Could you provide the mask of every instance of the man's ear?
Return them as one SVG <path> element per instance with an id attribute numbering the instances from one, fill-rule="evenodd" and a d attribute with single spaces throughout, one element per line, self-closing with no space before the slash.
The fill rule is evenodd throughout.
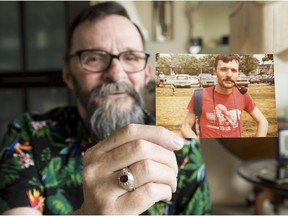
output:
<path id="1" fill-rule="evenodd" d="M 150 80 L 150 79 L 152 75 L 152 68 L 150 64 L 147 64 L 146 68 L 145 69 L 145 84 L 147 85 Z"/>
<path id="2" fill-rule="evenodd" d="M 211 75 L 216 75 L 216 70 L 217 69 L 213 68 L 213 74 Z"/>
<path id="3" fill-rule="evenodd" d="M 67 62 L 64 62 L 62 66 L 62 77 L 63 81 L 64 81 L 69 89 L 73 91 L 74 89 L 74 84 L 72 78 L 71 72 L 69 68 L 69 66 Z"/>

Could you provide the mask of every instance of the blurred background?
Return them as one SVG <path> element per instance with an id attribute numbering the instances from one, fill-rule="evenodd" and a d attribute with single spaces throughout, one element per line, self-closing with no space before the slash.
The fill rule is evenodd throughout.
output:
<path id="1" fill-rule="evenodd" d="M 137 23 L 143 31 L 147 41 L 146 47 L 151 56 L 150 63 L 155 67 L 155 61 L 154 57 L 156 53 L 202 53 L 209 54 L 230 53 L 253 54 L 274 54 L 274 67 L 277 115 L 279 127 L 286 128 L 288 119 L 288 99 L 286 93 L 288 89 L 288 13 L 288 2 L 282 1 L 165 1 L 158 2 L 152 1 L 120 1 L 127 9 L 133 21 Z M 43 112 L 55 107 L 74 103 L 74 98 L 68 91 L 62 81 L 61 74 L 61 65 L 66 46 L 67 28 L 74 16 L 82 9 L 90 4 L 94 4 L 98 1 L 81 1 L 33 2 L 25 1 L 4 2 L 0 1 L 0 99 L 1 103 L 0 122 L 0 137 L 2 137 L 8 123 L 13 118 L 26 111 Z M 210 185 L 214 214 L 255 214 L 255 187 L 237 174 L 237 170 L 243 162 L 255 158 L 276 157 L 277 147 L 277 140 L 265 139 L 257 142 L 249 140 L 236 144 L 227 141 L 217 140 L 207 140 L 202 142 L 202 151 L 206 164 L 208 179 Z M 151 113 L 155 114 L 155 83 L 153 78 L 145 93 L 147 108 Z M 275 214 L 275 204 L 267 199 L 263 204 L 264 214 Z M 286 214 L 285 199 L 281 204 L 279 214 Z"/>

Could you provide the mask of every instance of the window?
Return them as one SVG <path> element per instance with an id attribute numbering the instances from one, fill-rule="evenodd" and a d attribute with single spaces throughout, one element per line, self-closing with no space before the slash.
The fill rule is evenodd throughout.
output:
<path id="1" fill-rule="evenodd" d="M 24 112 L 44 112 L 54 107 L 74 104 L 72 97 L 62 80 L 61 70 L 61 66 L 66 44 L 66 34 L 69 24 L 76 14 L 85 7 L 88 6 L 89 2 L 43 1 L 21 1 L 19 2 L 9 1 L 0 2 L 0 83 L 0 99 L 1 103 L 0 122 L 0 140 L 1 140 L 7 125 L 15 117 Z"/>

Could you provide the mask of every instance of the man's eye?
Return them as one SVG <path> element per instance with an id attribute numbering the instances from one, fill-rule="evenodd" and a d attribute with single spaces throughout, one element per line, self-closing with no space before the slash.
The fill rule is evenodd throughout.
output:
<path id="1" fill-rule="evenodd" d="M 130 61 L 137 61 L 137 59 L 138 59 L 136 55 L 130 54 L 126 54 L 124 57 L 125 60 Z"/>
<path id="2" fill-rule="evenodd" d="M 93 53 L 88 53 L 90 54 L 86 53 L 88 54 L 82 56 L 82 63 L 87 64 L 99 64 L 103 62 L 104 60 L 105 62 L 105 56 L 103 54 Z"/>
<path id="3" fill-rule="evenodd" d="M 103 60 L 101 59 L 103 58 L 99 55 L 96 54 L 92 55 L 87 56 L 86 61 L 89 62 L 95 62 Z"/>

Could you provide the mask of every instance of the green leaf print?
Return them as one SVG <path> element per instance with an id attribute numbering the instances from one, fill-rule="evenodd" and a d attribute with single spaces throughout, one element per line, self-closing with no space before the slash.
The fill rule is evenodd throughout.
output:
<path id="1" fill-rule="evenodd" d="M 192 212 L 194 213 L 192 214 L 199 215 L 203 214 L 204 203 L 202 195 L 202 191 L 198 188 L 195 193 L 193 197 L 192 201 L 189 202 L 187 210 L 190 214 Z"/>
<path id="2" fill-rule="evenodd" d="M 64 169 L 65 170 L 61 170 L 61 172 L 59 176 L 61 186 L 68 186 L 66 187 L 81 185 L 82 183 L 82 175 L 81 175 L 83 168 L 82 161 L 82 157 L 79 157 L 75 158 L 70 158 L 67 165 Z"/>
<path id="3" fill-rule="evenodd" d="M 164 215 L 166 209 L 168 205 L 168 204 L 163 202 L 159 202 L 150 207 L 147 211 L 148 211 L 150 215 Z"/>
<path id="4" fill-rule="evenodd" d="M 182 155 L 188 155 L 190 150 L 190 147 L 192 146 L 188 145 L 184 145 L 181 151 Z"/>
<path id="5" fill-rule="evenodd" d="M 204 184 L 203 198 L 204 202 L 203 200 L 204 204 L 204 210 L 205 214 L 212 214 L 211 209 L 211 204 L 210 193 L 208 183 L 206 180 Z"/>
<path id="6" fill-rule="evenodd" d="M 44 126 L 42 129 L 36 130 L 33 131 L 33 136 L 38 137 L 44 137 L 46 135 L 47 131 L 47 130 L 44 129 Z"/>
<path id="7" fill-rule="evenodd" d="M 0 164 L 0 180 L 1 178 L 0 185 L 0 189 L 4 189 L 6 186 L 6 185 L 10 184 L 14 182 L 18 179 L 20 178 L 19 173 L 19 172 L 21 169 L 21 165 L 18 159 L 14 158 L 10 158 L 12 159 L 7 160 L 7 162 L 3 164 Z"/>
<path id="8" fill-rule="evenodd" d="M 192 153 L 191 154 L 192 156 L 190 158 L 193 164 L 193 169 L 197 170 L 198 169 L 202 166 L 203 163 L 202 156 L 198 150 L 194 149 Z"/>
<path id="9" fill-rule="evenodd" d="M 52 159 L 47 167 L 44 169 L 42 174 L 45 178 L 45 184 L 47 188 L 55 186 L 59 185 L 58 184 L 57 176 L 59 171 L 61 167 L 61 159 L 60 157 L 56 157 Z"/>
<path id="10" fill-rule="evenodd" d="M 198 164 L 200 166 L 203 164 L 201 152 L 200 154 L 200 151 L 195 148 L 192 150 L 191 159 L 191 160 L 195 162 L 195 164 Z"/>
<path id="11" fill-rule="evenodd" d="M 40 179 L 38 179 L 34 177 L 31 178 L 33 179 L 30 179 L 28 183 L 29 183 L 29 185 L 39 188 L 40 188 L 41 191 L 45 190 L 44 189 L 43 185 L 42 184 L 39 180 Z"/>
<path id="12" fill-rule="evenodd" d="M 63 196 L 61 190 L 58 190 L 56 194 L 48 197 L 46 202 L 47 208 L 48 208 L 55 214 L 62 215 L 71 213 L 73 209 L 72 208 L 70 204 L 67 199 Z"/>
<path id="13" fill-rule="evenodd" d="M 184 188 L 185 187 L 185 183 L 186 177 L 185 175 L 178 175 L 178 186 L 176 187 L 180 188 Z"/>
<path id="14" fill-rule="evenodd" d="M 50 148 L 46 147 L 48 148 L 46 148 L 42 151 L 40 157 L 42 162 L 43 161 L 49 161 L 51 158 L 51 152 Z"/>
<path id="15" fill-rule="evenodd" d="M 196 166 L 192 163 L 187 163 L 184 168 L 183 170 L 192 170 L 196 168 L 192 168 Z"/>

